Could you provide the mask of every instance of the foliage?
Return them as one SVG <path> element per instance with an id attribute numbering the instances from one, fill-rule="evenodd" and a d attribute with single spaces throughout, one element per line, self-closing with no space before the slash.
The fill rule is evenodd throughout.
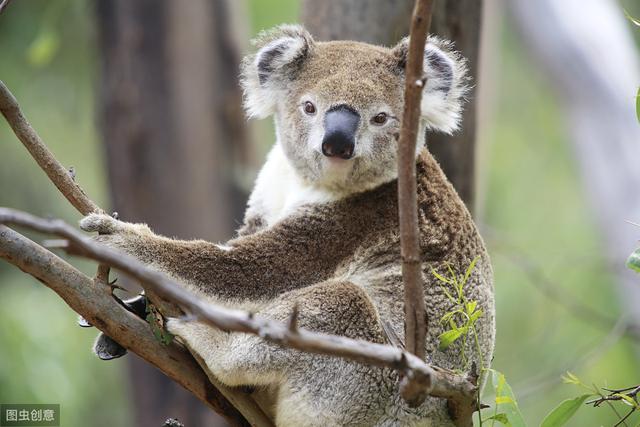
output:
<path id="1" fill-rule="evenodd" d="M 640 249 L 637 249 L 631 254 L 627 260 L 626 265 L 631 269 L 637 272 L 640 272 Z"/>
<path id="2" fill-rule="evenodd" d="M 541 427 L 546 427 L 563 426 L 572 418 L 585 401 L 591 395 L 587 394 L 584 394 L 571 399 L 567 399 L 562 402 L 546 416 L 541 424 Z"/>
<path id="3" fill-rule="evenodd" d="M 162 315 L 155 306 L 148 302 L 146 306 L 146 315 L 145 320 L 150 326 L 155 338 L 159 342 L 164 345 L 168 345 L 172 342 L 174 337 L 171 333 L 166 330 L 164 317 Z"/>
<path id="4" fill-rule="evenodd" d="M 507 382 L 505 376 L 500 372 L 493 369 L 488 369 L 491 376 L 491 380 L 495 396 L 493 414 L 483 421 L 491 421 L 491 427 L 497 421 L 502 424 L 509 427 L 526 427 L 526 424 L 518 406 L 516 398 L 511 387 Z"/>
<path id="5" fill-rule="evenodd" d="M 467 299 L 464 293 L 464 289 L 479 258 L 475 258 L 470 264 L 463 275 L 458 276 L 450 265 L 447 265 L 448 276 L 444 276 L 440 274 L 433 268 L 432 273 L 438 280 L 439 285 L 448 299 L 453 305 L 453 309 L 444 314 L 441 319 L 441 323 L 449 326 L 450 329 L 446 330 L 439 337 L 439 346 L 440 350 L 445 350 L 453 343 L 462 337 L 461 356 L 463 363 L 463 369 L 467 368 L 467 358 L 465 352 L 467 340 L 470 334 L 475 338 L 476 346 L 479 345 L 475 325 L 478 319 L 482 316 L 483 312 L 478 306 L 477 301 Z M 478 356 L 481 362 L 481 368 L 483 367 L 482 359 L 482 355 L 478 347 Z M 449 292 L 448 287 L 454 292 Z"/>

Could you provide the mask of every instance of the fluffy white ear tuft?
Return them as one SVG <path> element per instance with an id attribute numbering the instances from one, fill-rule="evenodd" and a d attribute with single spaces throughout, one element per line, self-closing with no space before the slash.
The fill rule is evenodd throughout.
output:
<path id="1" fill-rule="evenodd" d="M 427 83 L 424 89 L 421 104 L 421 116 L 427 122 L 427 128 L 447 133 L 452 133 L 458 129 L 461 119 L 462 109 L 468 89 L 467 84 L 468 79 L 466 60 L 458 53 L 452 49 L 452 43 L 430 36 L 425 47 L 424 66 L 424 71 L 427 78 Z M 409 39 L 405 38 L 393 49 L 398 59 L 400 67 L 405 68 L 407 57 Z"/>
<path id="2" fill-rule="evenodd" d="M 282 25 L 259 35 L 253 42 L 258 47 L 258 51 L 253 55 L 246 56 L 241 65 L 241 82 L 244 92 L 244 105 L 249 117 L 264 118 L 274 113 L 276 100 L 286 88 L 288 83 L 295 78 L 304 61 L 312 52 L 314 43 L 312 37 L 303 27 L 296 25 Z"/>

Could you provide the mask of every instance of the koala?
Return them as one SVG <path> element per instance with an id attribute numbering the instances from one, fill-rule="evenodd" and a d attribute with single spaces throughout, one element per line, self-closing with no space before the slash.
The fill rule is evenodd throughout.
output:
<path id="1" fill-rule="evenodd" d="M 122 222 L 105 215 L 91 214 L 80 221 L 82 230 L 102 233 L 95 239 L 125 252 L 179 280 L 186 288 L 208 302 L 251 311 L 266 318 L 285 322 L 296 304 L 299 310 L 298 325 L 305 329 L 387 344 L 404 335 L 404 312 L 397 196 L 397 149 L 408 46 L 408 38 L 389 48 L 351 41 L 318 42 L 301 26 L 284 25 L 262 34 L 257 40 L 257 53 L 245 57 L 240 70 L 247 115 L 257 118 L 275 117 L 276 140 L 257 178 L 238 236 L 223 245 L 199 240 L 177 240 L 154 234 L 147 225 Z M 410 407 L 399 395 L 399 373 L 389 369 L 368 366 L 334 357 L 308 354 L 271 344 L 254 335 L 221 331 L 198 322 L 171 317 L 166 326 L 222 382 L 230 386 L 246 386 L 273 396 L 273 407 L 268 409 L 278 426 L 453 426 L 444 399 L 429 397 L 417 407 Z M 454 370 L 468 370 L 473 362 L 487 367 L 492 358 L 495 334 L 492 268 L 485 246 L 468 210 L 422 143 L 416 151 L 420 243 L 426 307 L 429 323 L 426 345 L 427 363 Z M 430 36 L 424 54 L 425 85 L 421 105 L 420 136 L 429 131 L 453 132 L 458 128 L 466 89 L 466 64 L 447 42 Z M 455 306 L 447 297 L 446 285 L 438 281 L 433 272 L 463 274 L 475 259 L 476 263 L 463 291 L 468 299 L 476 301 L 483 313 L 476 325 L 480 354 L 473 339 L 457 341 L 440 351 L 438 336 L 449 328 L 440 319 Z"/>

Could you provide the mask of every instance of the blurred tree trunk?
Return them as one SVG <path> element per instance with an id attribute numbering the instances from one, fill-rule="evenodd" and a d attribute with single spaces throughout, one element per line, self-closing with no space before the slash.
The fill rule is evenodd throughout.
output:
<path id="1" fill-rule="evenodd" d="M 244 198 L 235 188 L 231 180 L 233 163 L 247 147 L 240 92 L 237 80 L 239 57 L 230 22 L 230 9 L 237 3 L 226 0 L 192 0 L 185 2 L 150 0 L 97 0 L 96 10 L 99 44 L 102 51 L 99 108 L 101 131 L 106 150 L 112 205 L 123 220 L 147 222 L 157 233 L 184 238 L 198 237 L 221 242 L 233 236 L 234 218 L 239 218 Z M 187 426 L 224 425 L 217 416 L 173 382 L 133 356 L 128 357 L 137 413 L 135 425 L 158 427 L 169 417 L 176 417 Z"/>
<path id="2" fill-rule="evenodd" d="M 569 135 L 581 174 L 584 189 L 594 211 L 606 245 L 601 253 L 610 257 L 624 313 L 634 325 L 640 324 L 640 289 L 637 275 L 624 266 L 624 261 L 637 245 L 638 229 L 624 220 L 640 221 L 640 199 L 637 195 L 640 184 L 640 169 L 637 164 L 640 157 L 640 130 L 634 109 L 634 99 L 640 79 L 640 60 L 631 29 L 618 2 L 613 0 L 604 0 L 595 2 L 539 0 L 534 2 L 518 0 L 507 3 L 515 24 L 524 37 L 525 45 L 533 55 L 532 65 L 540 67 L 553 86 L 567 119 Z"/>
<path id="3" fill-rule="evenodd" d="M 303 0 L 302 20 L 311 33 L 319 40 L 352 39 L 382 45 L 392 45 L 408 34 L 411 14 L 414 0 L 325 0 L 321 2 L 310 0 Z M 429 135 L 428 146 L 469 208 L 473 211 L 475 200 L 475 152 L 476 130 L 476 100 L 472 92 L 465 109 L 462 130 L 453 136 L 438 134 Z M 469 61 L 469 70 L 473 82 L 477 82 L 480 45 L 480 33 L 483 0 L 442 1 L 436 1 L 431 28 L 431 33 L 439 35 L 454 42 L 456 46 Z"/>
<path id="4" fill-rule="evenodd" d="M 477 86 L 479 82 L 480 40 L 481 33 L 483 0 L 459 0 L 455 1 L 437 1 L 432 22 L 432 32 L 454 42 L 456 47 L 468 61 L 469 73 L 473 87 L 469 96 L 469 100 L 465 106 L 461 130 L 452 136 L 441 134 L 431 134 L 428 139 L 428 147 L 440 163 L 444 171 L 471 212 L 474 213 L 476 200 L 476 154 L 477 108 Z"/>

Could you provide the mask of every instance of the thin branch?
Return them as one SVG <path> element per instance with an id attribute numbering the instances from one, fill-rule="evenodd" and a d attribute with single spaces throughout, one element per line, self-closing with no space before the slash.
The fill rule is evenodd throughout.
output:
<path id="1" fill-rule="evenodd" d="M 591 404 L 595 407 L 599 406 L 603 403 L 609 401 L 620 401 L 625 400 L 625 396 L 634 400 L 636 400 L 640 392 L 640 385 L 635 385 L 635 386 L 619 389 L 604 389 L 610 393 L 599 398 L 586 402 L 586 404 Z"/>
<path id="2" fill-rule="evenodd" d="M 247 312 L 210 304 L 185 290 L 179 283 L 162 273 L 150 268 L 131 256 L 98 243 L 62 221 L 42 219 L 13 209 L 0 208 L 0 223 L 16 225 L 66 238 L 70 243 L 69 248 L 70 252 L 104 263 L 116 268 L 140 281 L 145 290 L 163 299 L 177 304 L 200 321 L 222 330 L 255 334 L 270 342 L 311 353 L 335 356 L 369 365 L 388 368 L 398 371 L 403 376 L 402 395 L 410 401 L 417 395 L 426 394 L 461 401 L 475 401 L 476 386 L 468 378 L 440 368 L 432 368 L 414 355 L 391 346 L 309 331 L 297 328 L 293 332 L 288 324 L 260 318 Z"/>
<path id="3" fill-rule="evenodd" d="M 402 262 L 402 274 L 404 285 L 405 325 L 405 341 L 407 350 L 414 354 L 421 360 L 425 360 L 425 345 L 427 325 L 420 254 L 417 199 L 416 164 L 415 156 L 420 116 L 420 104 L 425 81 L 423 69 L 424 51 L 432 14 L 433 0 L 416 0 L 412 16 L 409 47 L 405 75 L 404 107 L 398 149 L 398 196 Z"/>
<path id="4" fill-rule="evenodd" d="M 232 405 L 218 390 L 221 384 L 212 385 L 206 375 L 193 358 L 185 349 L 175 344 L 165 346 L 159 343 L 149 331 L 149 327 L 144 321 L 128 311 L 112 297 L 106 288 L 94 286 L 91 279 L 63 260 L 22 235 L 0 224 L 0 258 L 4 259 L 37 279 L 55 292 L 75 311 L 104 333 L 114 338 L 117 342 L 156 367 L 218 413 L 224 416 L 233 426 L 244 426 L 249 425 L 234 407 L 240 406 L 236 400 Z"/>
<path id="5" fill-rule="evenodd" d="M 75 172 L 73 168 L 67 169 L 56 159 L 53 153 L 49 150 L 23 114 L 16 99 L 6 86 L 0 80 L 0 111 L 18 138 L 57 188 L 83 216 L 93 212 L 103 213 L 103 210 L 86 195 L 82 188 L 75 181 Z M 108 284 L 109 268 L 99 264 L 94 281 L 98 283 Z"/>
<path id="6" fill-rule="evenodd" d="M 16 99 L 6 86 L 0 80 L 0 111 L 11 127 L 16 135 L 57 188 L 78 211 L 84 215 L 94 212 L 102 212 L 98 205 L 88 198 L 82 189 L 74 180 L 71 173 L 56 160 L 54 156 L 45 145 L 22 113 Z"/>

